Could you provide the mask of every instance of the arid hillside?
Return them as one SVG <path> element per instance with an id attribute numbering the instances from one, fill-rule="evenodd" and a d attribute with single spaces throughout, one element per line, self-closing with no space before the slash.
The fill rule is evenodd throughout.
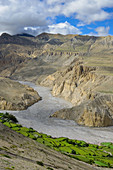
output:
<path id="1" fill-rule="evenodd" d="M 68 169 L 77 170 L 97 170 L 102 169 L 82 162 L 69 157 L 54 150 L 53 150 L 46 146 L 39 143 L 12 130 L 1 123 L 0 124 L 0 170 L 10 169 L 21 170 L 19 169 L 38 170 L 43 170 L 47 169 L 56 170 L 70 170 Z M 43 162 L 43 167 L 42 165 Z M 105 170 L 107 169 L 106 167 Z"/>
<path id="2" fill-rule="evenodd" d="M 86 36 L 76 35 L 65 35 L 55 34 L 57 35 L 51 34 L 43 33 L 35 37 L 30 36 L 26 35 L 18 35 L 12 36 L 4 33 L 0 37 L 0 66 L 1 76 L 5 76 L 12 77 L 16 79 L 26 79 L 36 81 L 37 78 L 40 82 L 45 76 L 53 73 L 62 67 L 65 67 L 71 64 L 76 62 L 78 59 L 83 61 L 85 65 L 98 67 L 99 73 L 108 75 L 113 73 L 112 65 L 113 43 L 113 36 L 101 37 Z"/>
<path id="3" fill-rule="evenodd" d="M 89 36 L 75 35 L 71 35 L 51 34 L 43 33 L 35 37 L 25 34 L 12 36 L 4 33 L 0 37 L 0 76 L 17 80 L 32 81 L 43 86 L 47 86 L 52 88 L 52 95 L 61 97 L 73 103 L 74 107 L 78 106 L 83 103 L 84 107 L 88 104 L 88 107 L 83 109 L 88 109 L 88 113 L 91 117 L 92 123 L 87 123 L 91 121 L 89 120 L 86 121 L 86 117 L 90 116 L 84 116 L 84 111 L 80 113 L 83 115 L 77 123 L 90 126 L 105 126 L 112 125 L 112 117 L 113 113 L 112 109 L 113 103 L 112 104 L 113 84 L 113 36 L 99 37 Z M 106 114 L 109 113 L 109 120 L 107 124 L 103 122 L 102 124 L 97 123 L 97 119 L 102 120 L 104 115 L 106 123 Z M 64 116 L 66 119 L 70 119 L 70 117 Z M 78 114 L 77 110 L 75 114 L 73 111 L 73 115 Z M 104 105 L 104 109 L 103 106 L 103 97 L 104 99 Z M 99 100 L 101 104 L 95 101 Z"/>
<path id="4" fill-rule="evenodd" d="M 22 110 L 26 109 L 33 104 L 39 101 L 40 99 L 41 101 L 41 97 L 38 94 L 34 89 L 29 87 L 30 86 L 20 84 L 20 83 L 14 81 L 7 78 L 0 77 L 0 110 Z"/>

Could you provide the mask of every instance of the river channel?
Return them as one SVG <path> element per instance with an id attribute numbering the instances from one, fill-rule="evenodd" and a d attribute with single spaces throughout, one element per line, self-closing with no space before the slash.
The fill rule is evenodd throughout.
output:
<path id="1" fill-rule="evenodd" d="M 35 89 L 39 94 L 42 98 L 42 100 L 29 107 L 27 110 L 19 111 L 8 111 L 8 112 L 13 114 L 14 115 L 15 115 L 19 122 L 21 124 L 24 126 L 33 128 L 39 132 L 45 133 L 54 137 L 67 137 L 72 139 L 83 140 L 90 143 L 94 143 L 98 144 L 102 142 L 113 142 L 113 127 L 99 128 L 93 128 L 85 127 L 77 125 L 74 121 L 68 120 L 63 120 L 55 118 L 49 118 L 50 115 L 59 110 L 63 108 L 67 108 L 72 107 L 72 104 L 60 98 L 54 97 L 53 97 L 51 93 L 51 89 L 49 88 L 44 87 L 40 86 L 36 86 L 36 85 L 30 82 L 21 82 L 22 84 L 26 84 Z M 6 112 L 7 111 L 2 111 L 2 112 Z"/>

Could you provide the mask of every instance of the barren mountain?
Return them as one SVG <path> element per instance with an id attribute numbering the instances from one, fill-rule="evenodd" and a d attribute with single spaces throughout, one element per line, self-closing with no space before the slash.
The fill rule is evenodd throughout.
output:
<path id="1" fill-rule="evenodd" d="M 74 107 L 81 105 L 84 106 L 83 111 L 86 104 L 91 105 L 95 102 L 96 98 L 100 98 L 99 100 L 100 102 L 103 95 L 106 101 L 113 92 L 113 36 L 99 37 L 90 36 L 74 35 L 69 35 L 51 34 L 43 33 L 35 37 L 29 36 L 25 34 L 12 36 L 5 34 L 1 35 L 0 40 L 1 47 L 0 48 L 0 76 L 7 77 L 18 80 L 23 80 L 32 81 L 40 85 L 52 87 L 52 94 L 55 96 L 59 96 L 64 98 L 70 101 L 74 104 Z M 82 113 L 82 119 L 76 121 L 81 124 L 93 126 L 103 126 L 112 125 L 112 98 L 111 103 L 109 107 L 106 103 L 105 105 L 107 112 L 103 110 L 97 101 L 91 115 L 93 115 L 92 123 L 88 124 L 85 120 L 87 116 L 84 115 L 84 110 Z M 110 123 L 106 123 L 98 124 L 97 121 L 94 110 L 98 110 L 97 115 L 99 114 L 99 120 L 106 118 L 105 114 L 109 113 L 110 117 Z M 76 111 L 70 114 L 75 115 L 79 113 Z M 71 118 L 66 116 L 64 117 L 69 119 Z M 88 114 L 90 113 L 88 110 Z"/>

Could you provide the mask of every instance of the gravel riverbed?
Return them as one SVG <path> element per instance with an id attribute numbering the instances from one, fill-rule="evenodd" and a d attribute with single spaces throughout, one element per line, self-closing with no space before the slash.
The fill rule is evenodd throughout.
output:
<path id="1" fill-rule="evenodd" d="M 72 107 L 72 104 L 60 98 L 54 97 L 51 94 L 51 89 L 47 88 L 48 87 L 37 86 L 34 84 L 30 82 L 21 82 L 22 84 L 26 84 L 37 90 L 39 94 L 42 98 L 42 100 L 37 103 L 36 103 L 30 107 L 26 110 L 20 111 L 6 111 L 16 116 L 16 117 L 21 125 L 28 127 L 31 127 L 38 131 L 39 132 L 45 133 L 54 137 L 67 137 L 73 139 L 83 140 L 89 143 L 93 143 L 98 144 L 102 142 L 113 142 L 113 127 L 97 128 L 93 128 L 85 127 L 77 125 L 74 121 L 57 119 L 55 118 L 49 118 L 50 115 L 59 110 L 63 108 L 67 108 Z M 7 112 L 5 111 L 0 111 L 3 112 Z"/>

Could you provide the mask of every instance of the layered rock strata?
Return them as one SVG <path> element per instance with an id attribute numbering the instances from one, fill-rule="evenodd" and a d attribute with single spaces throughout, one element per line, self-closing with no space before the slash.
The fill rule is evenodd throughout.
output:
<path id="1" fill-rule="evenodd" d="M 93 127 L 100 127 L 109 126 L 113 126 L 113 95 L 102 95 L 104 96 L 100 96 L 96 97 L 92 102 L 91 100 L 88 102 L 84 102 L 81 104 L 70 109 L 63 109 L 54 113 L 52 116 L 54 117 L 58 117 L 58 118 L 74 120 L 77 124 L 82 125 Z"/>
<path id="2" fill-rule="evenodd" d="M 113 102 L 112 95 L 108 94 L 104 95 L 103 94 L 98 92 L 99 87 L 101 90 L 101 85 L 104 85 L 105 83 L 110 81 L 108 76 L 101 75 L 97 74 L 96 69 L 96 67 L 91 67 L 85 66 L 80 62 L 76 62 L 76 64 L 67 68 L 50 75 L 45 79 L 41 82 L 41 85 L 52 87 L 52 92 L 53 96 L 57 96 L 62 97 L 67 100 L 71 102 L 75 107 L 71 109 L 66 109 L 56 112 L 53 116 L 62 118 L 63 119 L 68 119 L 75 120 L 78 124 L 88 126 L 100 127 L 101 126 L 109 126 L 113 125 L 113 121 L 112 117 L 113 111 L 112 106 L 113 108 Z"/>
<path id="3" fill-rule="evenodd" d="M 70 66 L 67 68 L 60 71 L 55 72 L 54 74 L 50 75 L 40 83 L 42 84 L 40 85 L 52 87 L 52 92 L 53 96 L 57 96 L 62 97 L 67 100 L 71 102 L 72 102 L 73 105 L 77 105 L 82 103 L 85 100 L 94 99 L 96 94 L 95 95 L 95 90 L 100 84 L 106 80 L 106 77 L 97 75 L 95 71 L 96 71 L 96 67 L 89 67 L 85 66 L 81 63 L 79 62 L 75 62 L 77 63 L 73 66 Z"/>
<path id="4" fill-rule="evenodd" d="M 4 78 L 0 78 L 0 110 L 23 110 L 35 103 L 39 101 L 41 98 L 37 92 L 35 90 L 28 86 L 20 84 L 20 83 L 13 81 L 9 79 Z"/>

